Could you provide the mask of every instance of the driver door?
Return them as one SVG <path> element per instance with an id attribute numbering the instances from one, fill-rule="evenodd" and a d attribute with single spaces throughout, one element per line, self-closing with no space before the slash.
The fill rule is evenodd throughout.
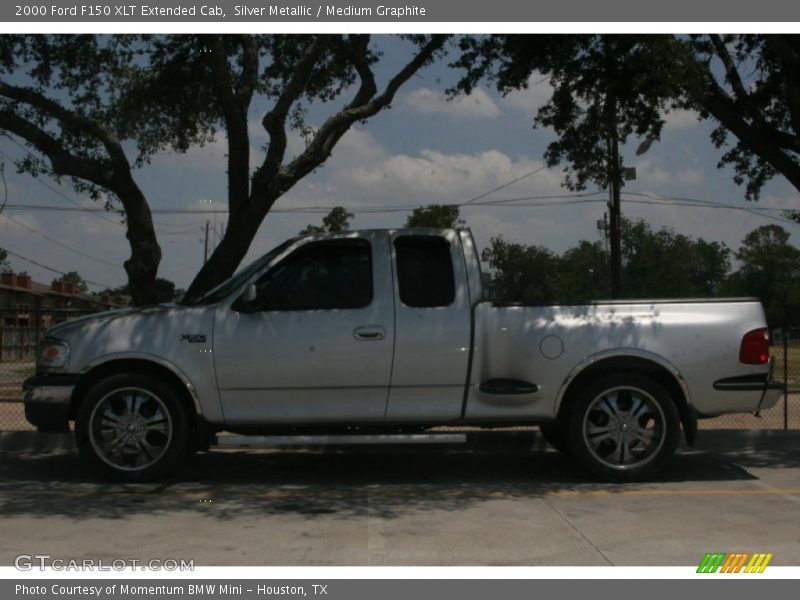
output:
<path id="1" fill-rule="evenodd" d="M 305 239 L 290 248 L 257 279 L 255 300 L 245 304 L 240 300 L 219 308 L 215 320 L 214 355 L 219 388 L 226 424 L 366 422 L 383 419 L 388 397 L 394 341 L 394 312 L 388 236 L 377 232 L 323 240 Z"/>

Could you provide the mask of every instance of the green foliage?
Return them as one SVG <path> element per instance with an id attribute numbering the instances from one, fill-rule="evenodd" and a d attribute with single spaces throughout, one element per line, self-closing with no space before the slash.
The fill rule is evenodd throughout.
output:
<path id="1" fill-rule="evenodd" d="M 630 298 L 657 297 L 671 298 L 682 297 L 712 297 L 719 294 L 730 266 L 730 250 L 725 244 L 718 242 L 707 242 L 702 239 L 696 240 L 668 229 L 654 231 L 644 220 L 632 221 L 623 218 L 622 225 L 623 276 L 623 297 Z"/>
<path id="2" fill-rule="evenodd" d="M 163 278 L 155 278 L 155 288 L 154 303 L 171 303 L 182 296 L 182 291 L 176 291 L 176 286 L 174 282 Z M 130 289 L 128 284 L 113 288 L 104 289 L 100 294 L 105 295 L 118 296 L 116 295 L 126 296 L 130 295 Z"/>
<path id="3" fill-rule="evenodd" d="M 341 232 L 349 230 L 349 223 L 354 215 L 340 206 L 336 206 L 324 217 L 322 226 L 309 225 L 299 232 L 300 235 L 324 233 L 329 232 Z"/>
<path id="4" fill-rule="evenodd" d="M 623 264 L 623 298 L 638 298 L 714 297 L 721 292 L 730 266 L 730 250 L 722 243 L 690 238 L 667 229 L 655 231 L 644 221 L 622 221 Z M 496 299 L 506 302 L 512 301 L 537 304 L 560 303 L 578 303 L 610 297 L 608 259 L 603 243 L 583 241 L 560 256 L 542 247 L 507 243 L 501 238 L 492 238 L 490 247 L 483 251 L 482 258 L 491 268 L 489 289 Z"/>
<path id="5" fill-rule="evenodd" d="M 0 271 L 5 271 L 10 269 L 10 265 L 7 259 L 8 256 L 6 251 L 0 247 Z"/>
<path id="6" fill-rule="evenodd" d="M 483 250 L 481 257 L 492 271 L 487 288 L 488 295 L 497 301 L 504 302 L 520 302 L 536 304 L 543 304 L 555 302 L 559 295 L 558 256 L 542 246 L 528 246 L 507 242 L 501 237 L 491 238 L 490 247 Z"/>
<path id="7" fill-rule="evenodd" d="M 550 81 L 554 95 L 534 116 L 534 127 L 551 127 L 559 137 L 547 147 L 545 157 L 549 165 L 565 164 L 566 184 L 572 190 L 583 189 L 590 181 L 606 187 L 614 165 L 609 165 L 607 145 L 614 122 L 621 143 L 631 136 L 658 140 L 664 123 L 663 114 L 671 109 L 685 108 L 697 111 L 700 117 L 718 123 L 710 139 L 723 152 L 718 166 L 732 166 L 734 182 L 745 186 L 745 197 L 756 200 L 765 182 L 781 173 L 795 188 L 800 189 L 800 36 L 758 34 L 689 36 L 572 34 L 568 35 L 522 35 L 464 36 L 460 41 L 461 57 L 452 64 L 464 74 L 452 93 L 469 92 L 485 78 L 493 82 L 502 94 L 528 87 L 533 76 Z"/>
<path id="8" fill-rule="evenodd" d="M 407 219 L 404 227 L 413 228 L 462 228 L 466 226 L 466 222 L 460 217 L 460 211 L 458 206 L 454 205 L 437 205 L 433 204 L 426 207 L 421 207 L 414 209 L 412 213 Z"/>
<path id="9" fill-rule="evenodd" d="M 725 289 L 726 293 L 733 295 L 758 297 L 764 305 L 768 321 L 772 327 L 787 325 L 795 327 L 800 325 L 800 250 L 789 243 L 790 234 L 778 225 L 767 225 L 750 232 L 744 239 L 741 246 L 734 256 L 741 262 L 741 268 L 730 276 Z"/>
<path id="10" fill-rule="evenodd" d="M 87 284 L 77 271 L 70 271 L 59 278 L 62 282 L 66 283 L 70 283 L 74 284 L 76 291 L 80 293 L 85 293 L 88 288 Z"/>
<path id="11" fill-rule="evenodd" d="M 614 127 L 622 144 L 631 136 L 659 138 L 664 121 L 662 116 L 676 92 L 674 50 L 667 37 L 660 36 L 618 35 L 498 35 L 478 39 L 469 37 L 461 39 L 462 57 L 454 64 L 466 72 L 456 89 L 468 92 L 484 77 L 491 78 L 502 94 L 528 87 L 531 76 L 539 76 L 553 87 L 553 96 L 538 111 L 534 118 L 534 127 L 551 127 L 559 137 L 547 147 L 545 158 L 549 166 L 566 163 L 566 186 L 573 190 L 583 190 L 590 181 L 605 187 L 609 184 L 608 141 Z"/>

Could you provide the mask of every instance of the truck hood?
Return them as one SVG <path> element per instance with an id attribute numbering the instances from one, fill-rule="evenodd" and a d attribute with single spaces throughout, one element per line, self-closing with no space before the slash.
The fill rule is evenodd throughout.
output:
<path id="1" fill-rule="evenodd" d="M 148 307 L 117 309 L 87 315 L 69 320 L 49 328 L 44 333 L 45 337 L 64 338 L 80 333 L 80 329 L 95 328 L 109 324 L 114 321 L 156 317 L 162 315 L 173 314 L 190 308 L 175 304 L 160 304 Z"/>
<path id="2" fill-rule="evenodd" d="M 172 361 L 185 361 L 195 356 L 206 356 L 199 349 L 209 351 L 212 341 L 214 315 L 217 307 L 212 305 L 190 306 L 163 304 L 142 308 L 135 308 L 109 311 L 71 320 L 48 329 L 44 335 L 65 341 L 70 344 L 69 372 L 81 372 L 90 365 L 114 357 L 158 356 L 167 357 Z"/>

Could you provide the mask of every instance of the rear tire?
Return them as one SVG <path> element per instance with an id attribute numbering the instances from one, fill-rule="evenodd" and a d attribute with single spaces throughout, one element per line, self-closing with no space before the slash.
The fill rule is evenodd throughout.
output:
<path id="1" fill-rule="evenodd" d="M 146 373 L 120 373 L 99 381 L 86 394 L 77 411 L 75 431 L 77 446 L 84 460 L 104 475 L 115 480 L 127 482 L 141 482 L 157 479 L 174 469 L 190 452 L 193 447 L 189 415 L 174 388 Z"/>
<path id="2" fill-rule="evenodd" d="M 569 436 L 573 455 L 581 465 L 602 479 L 615 482 L 636 481 L 653 474 L 675 451 L 679 439 L 680 423 L 676 404 L 662 386 L 646 376 L 635 374 L 615 374 L 600 378 L 582 389 L 570 409 Z"/>

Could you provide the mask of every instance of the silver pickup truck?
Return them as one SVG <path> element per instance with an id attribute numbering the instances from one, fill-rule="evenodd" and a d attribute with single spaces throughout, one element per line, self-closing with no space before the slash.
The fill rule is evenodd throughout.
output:
<path id="1" fill-rule="evenodd" d="M 67 431 L 73 419 L 77 445 L 86 460 L 120 480 L 153 479 L 176 467 L 191 451 L 207 448 L 219 431 L 253 434 L 298 432 L 332 434 L 422 431 L 447 424 L 493 428 L 537 424 L 548 441 L 602 478 L 621 482 L 647 476 L 674 453 L 681 429 L 691 444 L 700 418 L 738 412 L 755 412 L 775 405 L 782 386 L 770 379 L 769 336 L 761 304 L 755 300 L 647 300 L 552 306 L 498 305 L 484 299 L 479 259 L 471 233 L 452 230 L 363 230 L 290 239 L 190 305 L 167 305 L 107 312 L 66 322 L 48 330 L 38 352 L 37 374 L 26 382 L 25 407 L 28 420 L 42 431 Z"/>

